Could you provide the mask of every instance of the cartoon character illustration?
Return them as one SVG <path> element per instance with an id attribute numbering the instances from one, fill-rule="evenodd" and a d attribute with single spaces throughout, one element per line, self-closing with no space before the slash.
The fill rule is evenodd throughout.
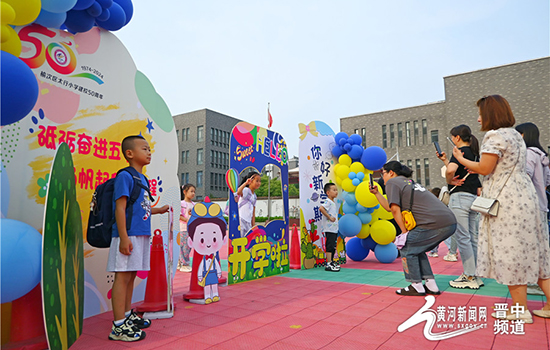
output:
<path id="1" fill-rule="evenodd" d="M 226 242 L 227 238 L 226 230 L 227 224 L 223 216 L 222 210 L 218 204 L 210 202 L 210 198 L 206 197 L 204 202 L 196 204 L 191 212 L 191 216 L 188 222 L 188 245 L 194 249 L 199 254 L 203 256 L 197 272 L 196 270 L 192 273 L 197 273 L 198 283 L 204 287 L 204 292 L 205 304 L 209 304 L 220 300 L 218 289 L 218 281 L 222 273 L 219 258 L 217 253 Z"/>

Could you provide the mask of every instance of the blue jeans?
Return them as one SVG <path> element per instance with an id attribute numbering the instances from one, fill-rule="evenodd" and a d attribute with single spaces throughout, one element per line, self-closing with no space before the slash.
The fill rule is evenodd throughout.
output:
<path id="1" fill-rule="evenodd" d="M 401 250 L 402 263 L 406 280 L 413 283 L 421 282 L 424 279 L 433 279 L 434 276 L 426 253 L 452 235 L 456 229 L 457 224 L 452 225 L 438 229 L 428 229 L 417 227 L 412 230 L 408 233 L 407 241 L 405 245 Z"/>
<path id="2" fill-rule="evenodd" d="M 450 197 L 449 207 L 455 216 L 457 221 L 457 228 L 454 237 L 456 238 L 458 249 L 460 253 L 465 276 L 475 276 L 476 272 L 477 251 L 478 239 L 479 217 L 478 213 L 470 209 L 473 202 L 477 196 L 473 194 L 464 192 L 452 193 Z"/>

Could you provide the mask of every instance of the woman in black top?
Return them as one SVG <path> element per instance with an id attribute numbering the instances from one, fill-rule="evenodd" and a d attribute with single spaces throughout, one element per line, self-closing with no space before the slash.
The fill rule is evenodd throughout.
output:
<path id="1" fill-rule="evenodd" d="M 450 196 L 449 207 L 457 219 L 457 228 L 454 234 L 457 242 L 458 249 L 460 252 L 464 271 L 458 279 L 449 282 L 450 286 L 456 288 L 464 288 L 479 289 L 483 284 L 480 278 L 476 277 L 476 268 L 478 233 L 479 219 L 478 213 L 470 209 L 473 202 L 478 195 L 481 185 L 477 174 L 469 174 L 466 168 L 453 156 L 448 161 L 446 155 L 443 151 L 438 157 L 447 165 L 446 175 Z M 460 149 L 466 159 L 474 161 L 478 161 L 479 157 L 479 143 L 467 125 L 460 125 L 451 129 L 450 133 L 454 144 Z M 457 179 L 459 184 L 454 187 L 453 183 L 457 183 Z"/>

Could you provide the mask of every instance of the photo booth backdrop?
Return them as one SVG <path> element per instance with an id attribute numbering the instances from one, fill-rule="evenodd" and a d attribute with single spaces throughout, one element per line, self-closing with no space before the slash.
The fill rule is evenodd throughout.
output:
<path id="1" fill-rule="evenodd" d="M 84 33 L 75 34 L 32 24 L 14 29 L 21 41 L 22 47 L 19 60 L 29 66 L 38 85 L 38 99 L 28 114 L 18 121 L 2 125 L 2 217 L 20 221 L 43 233 L 44 208 L 50 177 L 50 168 L 56 151 L 63 142 L 67 144 L 74 161 L 73 175 L 76 183 L 76 198 L 80 207 L 84 241 L 91 197 L 96 187 L 115 175 L 118 169 L 127 166 L 121 151 L 120 144 L 125 135 L 140 134 L 149 142 L 152 150 L 152 162 L 143 171 L 149 179 L 154 201 L 153 206 L 171 205 L 180 208 L 180 194 L 177 176 L 177 140 L 171 113 L 146 76 L 137 69 L 129 53 L 113 33 L 96 27 Z M 105 271 L 108 249 L 96 249 L 84 242 L 84 318 L 110 309 L 111 288 L 114 275 Z M 154 215 L 152 221 L 152 230 L 160 229 L 163 233 L 165 248 L 168 249 L 167 233 L 169 225 L 167 215 Z M 139 272 L 133 302 L 144 299 L 146 272 Z M 2 64 L 2 85 L 4 88 L 4 73 L 9 70 Z M 20 234 L 3 230 L 2 234 Z"/>
<path id="2" fill-rule="evenodd" d="M 337 160 L 332 154 L 332 150 L 335 146 L 334 132 L 330 126 L 320 121 L 313 121 L 307 124 L 299 124 L 300 137 L 299 146 L 299 156 L 300 164 L 299 168 L 300 204 L 300 233 L 301 265 L 303 270 L 325 265 L 325 249 L 326 239 L 323 224 L 323 217 L 319 209 L 322 202 L 327 198 L 324 192 L 324 184 L 329 183 L 336 183 L 336 177 L 333 170 Z M 343 238 L 339 237 L 337 243 L 337 261 L 341 264 L 346 262 L 345 245 Z M 335 202 L 339 208 L 343 202 L 341 187 L 339 186 L 339 194 Z"/>
<path id="3" fill-rule="evenodd" d="M 230 169 L 227 173 L 226 180 L 232 193 L 235 193 L 240 183 L 239 175 L 250 166 L 260 173 L 268 165 L 276 166 L 280 169 L 284 212 L 283 219 L 270 221 L 266 226 L 260 225 L 254 226 L 244 238 L 240 236 L 238 203 L 230 197 L 229 204 L 228 283 L 232 284 L 289 272 L 289 219 L 288 156 L 287 145 L 281 134 L 267 129 L 244 122 L 240 122 L 232 129 L 230 145 Z"/>

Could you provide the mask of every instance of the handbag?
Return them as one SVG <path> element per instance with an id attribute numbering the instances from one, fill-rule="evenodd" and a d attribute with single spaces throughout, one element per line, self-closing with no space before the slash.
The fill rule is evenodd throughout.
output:
<path id="1" fill-rule="evenodd" d="M 442 192 L 440 196 L 441 197 L 440 199 L 447 207 L 450 201 L 450 196 L 451 192 L 458 186 L 454 185 L 452 189 L 443 191 Z M 469 175 L 469 173 L 467 173 L 463 179 L 464 181 Z"/>
<path id="2" fill-rule="evenodd" d="M 198 285 L 205 288 L 206 278 L 211 270 L 214 261 L 216 257 L 214 256 L 211 261 L 211 263 L 204 277 L 201 281 L 198 281 Z"/>
<path id="3" fill-rule="evenodd" d="M 409 208 L 408 210 L 404 210 L 402 211 L 402 215 L 404 223 L 405 228 L 409 231 L 415 228 L 416 226 L 416 222 L 412 213 L 412 209 L 414 197 L 414 182 L 415 181 L 411 180 L 411 195 Z"/>
<path id="4" fill-rule="evenodd" d="M 478 196 L 474 201 L 471 206 L 471 210 L 478 212 L 485 215 L 490 216 L 496 217 L 498 215 L 499 207 L 499 202 L 495 197 L 495 199 Z M 512 174 L 515 169 L 517 161 L 509 175 L 496 197 L 498 197 L 502 191 Z"/>

